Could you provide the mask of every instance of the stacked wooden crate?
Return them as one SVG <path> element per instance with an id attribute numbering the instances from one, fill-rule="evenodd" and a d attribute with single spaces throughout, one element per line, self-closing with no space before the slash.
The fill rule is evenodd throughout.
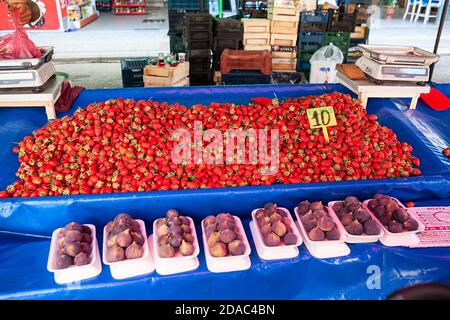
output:
<path id="1" fill-rule="evenodd" d="M 243 40 L 243 45 L 245 50 L 270 50 L 270 20 L 266 19 L 242 19 L 244 29 Z"/>
<path id="2" fill-rule="evenodd" d="M 297 56 L 296 49 L 299 18 L 299 9 L 294 0 L 268 0 L 268 17 L 271 21 L 271 34 L 270 43 L 272 51 L 272 70 L 275 72 L 296 72 Z"/>
<path id="3" fill-rule="evenodd" d="M 155 65 L 150 65 L 146 66 L 144 70 L 144 74 L 143 78 L 145 87 L 170 87 L 185 86 L 189 86 L 189 62 L 183 62 L 174 67 L 167 65 L 163 67 Z"/>

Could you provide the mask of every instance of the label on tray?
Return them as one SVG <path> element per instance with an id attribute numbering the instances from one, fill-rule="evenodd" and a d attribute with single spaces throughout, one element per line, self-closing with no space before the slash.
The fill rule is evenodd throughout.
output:
<path id="1" fill-rule="evenodd" d="M 416 214 L 425 226 L 425 230 L 417 235 L 421 239 L 419 243 L 409 247 L 421 248 L 430 247 L 450 247 L 450 206 L 446 207 L 415 207 L 406 209 L 411 213 Z"/>
<path id="2" fill-rule="evenodd" d="M 311 129 L 322 128 L 324 136 L 326 141 L 329 142 L 329 138 L 327 128 L 328 127 L 337 125 L 335 114 L 333 108 L 331 106 L 327 107 L 313 108 L 307 110 L 307 114 L 309 123 Z"/>

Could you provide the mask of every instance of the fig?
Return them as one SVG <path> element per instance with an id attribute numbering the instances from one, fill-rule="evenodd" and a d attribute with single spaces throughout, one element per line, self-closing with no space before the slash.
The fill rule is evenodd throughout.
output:
<path id="1" fill-rule="evenodd" d="M 280 245 L 281 241 L 280 237 L 276 234 L 272 232 L 271 233 L 264 235 L 263 239 L 265 244 L 266 245 L 272 247 Z"/>
<path id="2" fill-rule="evenodd" d="M 332 241 L 333 240 L 339 240 L 340 238 L 340 234 L 336 227 L 331 230 L 326 232 L 326 237 L 327 239 Z"/>
<path id="3" fill-rule="evenodd" d="M 283 223 L 287 226 L 285 227 L 289 227 L 291 224 L 291 219 L 288 217 L 283 217 L 281 221 Z"/>
<path id="4" fill-rule="evenodd" d="M 228 244 L 228 250 L 231 255 L 235 256 L 242 255 L 244 254 L 246 250 L 245 246 L 242 241 L 238 240 L 234 240 Z"/>
<path id="5" fill-rule="evenodd" d="M 255 214 L 255 218 L 257 221 L 266 216 L 266 214 L 264 210 L 262 209 L 258 209 L 256 213 Z"/>
<path id="6" fill-rule="evenodd" d="M 311 212 L 310 212 L 306 214 L 301 217 L 303 223 L 304 222 L 312 220 L 316 220 L 316 219 L 315 215 Z"/>
<path id="7" fill-rule="evenodd" d="M 311 220 L 308 220 L 303 223 L 306 231 L 308 232 L 315 228 L 317 225 L 317 220 L 315 219 Z"/>
<path id="8" fill-rule="evenodd" d="M 313 211 L 313 214 L 316 219 L 318 219 L 324 216 L 327 216 L 327 212 L 326 214 L 325 210 L 321 209 L 319 210 Z"/>
<path id="9" fill-rule="evenodd" d="M 221 241 L 226 244 L 227 244 L 236 239 L 237 237 L 237 236 L 236 232 L 230 229 L 228 229 L 220 231 L 220 241 Z"/>
<path id="10" fill-rule="evenodd" d="M 111 230 L 110 235 L 117 235 L 127 230 L 129 230 L 129 226 L 128 226 L 124 224 L 115 224 L 112 231 Z"/>
<path id="11" fill-rule="evenodd" d="M 410 218 L 406 221 L 405 221 L 403 225 L 405 230 L 409 231 L 413 231 L 417 230 L 419 226 L 417 220 L 413 219 L 414 218 Z"/>
<path id="12" fill-rule="evenodd" d="M 180 218 L 177 216 L 173 216 L 175 217 L 171 217 L 167 219 L 167 224 L 170 226 L 175 226 L 173 225 L 181 226 L 182 223 Z"/>
<path id="13" fill-rule="evenodd" d="M 179 212 L 177 210 L 173 209 L 169 209 L 166 213 L 166 216 L 168 219 L 173 217 L 177 217 L 179 216 Z"/>
<path id="14" fill-rule="evenodd" d="M 89 243 L 83 242 L 81 242 L 80 245 L 81 252 L 83 252 L 89 255 L 90 255 L 92 251 L 92 247 Z"/>
<path id="15" fill-rule="evenodd" d="M 111 222 L 108 222 L 105 228 L 106 232 L 109 234 L 113 229 L 115 225 L 113 221 L 109 221 Z"/>
<path id="16" fill-rule="evenodd" d="M 386 211 L 390 212 L 394 212 L 398 207 L 399 209 L 399 206 L 397 202 L 393 199 L 391 197 L 391 200 L 390 198 L 385 206 Z"/>
<path id="17" fill-rule="evenodd" d="M 354 196 L 349 196 L 344 199 L 344 203 L 345 207 L 348 207 L 350 204 L 355 203 L 359 204 L 360 202 L 358 198 Z"/>
<path id="18" fill-rule="evenodd" d="M 216 222 L 219 224 L 220 224 L 225 221 L 235 222 L 234 221 L 234 219 L 232 215 L 228 213 L 219 213 L 216 218 Z"/>
<path id="19" fill-rule="evenodd" d="M 71 222 L 67 224 L 64 229 L 65 229 L 65 231 L 75 230 L 76 231 L 82 232 L 82 229 L 83 231 L 82 225 L 79 224 L 75 222 Z"/>
<path id="20" fill-rule="evenodd" d="M 313 241 L 323 241 L 325 238 L 325 233 L 318 227 L 314 227 L 316 228 L 311 229 L 308 234 L 309 238 Z"/>
<path id="21" fill-rule="evenodd" d="M 280 237 L 282 237 L 286 234 L 287 230 L 285 225 L 281 222 L 274 222 L 276 223 L 272 224 L 272 232 L 276 234 Z"/>
<path id="22" fill-rule="evenodd" d="M 135 242 L 133 242 L 125 251 L 125 255 L 127 259 L 134 259 L 141 258 L 144 254 L 144 250 L 143 246 L 139 245 Z"/>
<path id="23" fill-rule="evenodd" d="M 375 199 L 379 200 L 380 199 L 385 196 L 383 194 L 379 194 L 379 193 L 375 195 L 374 198 Z"/>
<path id="24" fill-rule="evenodd" d="M 195 238 L 193 234 L 187 233 L 186 232 L 183 236 L 183 239 L 188 242 L 193 243 L 195 242 Z"/>
<path id="25" fill-rule="evenodd" d="M 310 209 L 313 211 L 319 210 L 323 210 L 324 208 L 324 207 L 321 201 L 315 201 L 317 202 L 312 202 L 310 206 Z"/>
<path id="26" fill-rule="evenodd" d="M 74 257 L 81 252 L 81 246 L 80 242 L 75 241 L 71 242 L 67 242 L 67 241 L 65 242 L 64 253 L 70 256 Z"/>
<path id="27" fill-rule="evenodd" d="M 401 233 L 403 230 L 403 225 L 397 221 L 395 220 L 393 220 L 388 223 L 388 231 L 392 233 Z"/>
<path id="28" fill-rule="evenodd" d="M 304 200 L 298 204 L 297 209 L 298 214 L 303 215 L 310 211 L 310 207 L 311 205 L 308 200 Z"/>
<path id="29" fill-rule="evenodd" d="M 134 220 L 132 220 L 131 224 L 130 228 L 131 226 L 131 231 L 137 232 L 141 232 L 141 227 L 138 221 Z"/>
<path id="30" fill-rule="evenodd" d="M 215 232 L 217 230 L 217 226 L 216 223 L 212 223 L 214 224 L 210 224 L 205 227 L 205 233 L 208 238 L 213 232 Z"/>
<path id="31" fill-rule="evenodd" d="M 114 246 L 116 243 L 116 241 L 117 235 L 113 235 L 115 236 L 110 237 L 107 242 L 107 246 L 110 247 Z"/>
<path id="32" fill-rule="evenodd" d="M 347 210 L 346 208 L 343 208 L 341 209 L 340 210 L 336 212 L 336 214 L 339 218 L 340 219 L 349 212 Z"/>
<path id="33" fill-rule="evenodd" d="M 91 260 L 88 254 L 83 252 L 80 252 L 74 259 L 74 263 L 76 266 L 80 266 L 87 265 L 91 262 Z"/>
<path id="34" fill-rule="evenodd" d="M 352 235 L 362 235 L 364 232 L 364 227 L 358 220 L 354 220 L 351 224 L 347 225 L 345 228 L 348 233 Z"/>
<path id="35" fill-rule="evenodd" d="M 166 224 L 162 224 L 164 225 L 159 226 L 156 231 L 157 235 L 160 236 L 166 235 L 169 234 L 169 228 Z"/>
<path id="36" fill-rule="evenodd" d="M 206 217 L 203 222 L 204 224 L 204 226 L 206 226 L 210 224 L 215 224 L 216 222 L 216 218 L 217 217 L 210 215 Z"/>
<path id="37" fill-rule="evenodd" d="M 361 204 L 358 202 L 351 202 L 353 203 L 348 203 L 350 204 L 346 206 L 347 210 L 351 212 L 355 212 L 357 209 L 361 208 Z"/>
<path id="38" fill-rule="evenodd" d="M 188 242 L 183 240 L 182 243 L 179 248 L 180 252 L 181 255 L 185 256 L 189 256 L 193 254 L 195 250 L 195 249 L 192 243 Z"/>
<path id="39" fill-rule="evenodd" d="M 409 218 L 409 214 L 408 214 L 407 210 L 406 210 L 402 208 L 397 208 L 393 213 L 392 217 L 399 222 L 402 223 L 406 222 Z"/>
<path id="40" fill-rule="evenodd" d="M 63 247 L 64 249 L 65 243 L 65 239 L 64 237 L 60 237 L 57 241 L 57 244 L 58 248 L 62 249 Z"/>
<path id="41" fill-rule="evenodd" d="M 373 199 L 369 201 L 367 207 L 368 205 L 368 208 L 372 211 L 376 210 L 374 209 L 380 206 L 380 204 L 378 200 L 377 199 Z"/>
<path id="42" fill-rule="evenodd" d="M 175 248 L 178 248 L 181 244 L 183 240 L 183 238 L 181 234 L 173 234 L 170 236 L 169 243 L 170 245 Z"/>
<path id="43" fill-rule="evenodd" d="M 282 218 L 279 214 L 275 213 L 274 213 L 270 215 L 269 220 L 270 218 L 270 223 L 272 223 L 272 224 L 276 222 L 281 221 L 281 217 Z"/>
<path id="44" fill-rule="evenodd" d="M 380 232 L 380 228 L 376 221 L 372 219 L 370 219 L 364 223 L 364 232 L 368 235 L 378 235 Z"/>
<path id="45" fill-rule="evenodd" d="M 58 231 L 57 236 L 59 238 L 66 236 L 65 235 L 65 229 L 62 229 Z"/>
<path id="46" fill-rule="evenodd" d="M 344 215 L 341 219 L 341 223 L 345 226 L 347 226 L 349 225 L 353 222 L 354 218 L 353 220 L 353 215 L 352 213 L 348 213 Z"/>
<path id="47" fill-rule="evenodd" d="M 121 213 L 114 218 L 114 223 L 117 225 L 122 224 L 130 227 L 132 220 L 131 216 L 125 213 Z"/>
<path id="48" fill-rule="evenodd" d="M 388 225 L 392 220 L 392 213 L 388 212 L 385 212 L 378 218 L 380 222 L 384 225 Z"/>
<path id="49" fill-rule="evenodd" d="M 276 213 L 280 215 L 282 218 L 287 216 L 287 212 L 284 210 L 280 208 L 277 208 Z"/>
<path id="50" fill-rule="evenodd" d="M 285 245 L 293 245 L 297 243 L 297 237 L 294 233 L 290 232 L 287 232 L 282 238 L 283 241 Z"/>
<path id="51" fill-rule="evenodd" d="M 342 201 L 338 201 L 334 203 L 332 207 L 333 209 L 336 213 L 340 211 L 345 208 L 344 202 Z"/>
<path id="52" fill-rule="evenodd" d="M 328 216 L 323 216 L 317 220 L 317 225 L 320 229 L 324 231 L 328 231 L 332 230 L 335 226 L 335 224 L 332 218 Z"/>
<path id="53" fill-rule="evenodd" d="M 131 236 L 129 230 L 127 230 L 117 235 L 116 240 L 116 244 L 123 248 L 125 248 L 129 246 L 132 242 L 133 241 Z"/>
<path id="54" fill-rule="evenodd" d="M 182 224 L 181 227 L 183 233 L 191 233 L 191 226 L 190 228 L 189 224 Z"/>
<path id="55" fill-rule="evenodd" d="M 370 214 L 363 209 L 357 209 L 354 213 L 353 215 L 355 219 L 356 219 L 362 224 L 363 224 L 368 221 L 371 217 Z"/>
<path id="56" fill-rule="evenodd" d="M 264 206 L 264 210 L 267 214 L 271 214 L 276 213 L 277 209 L 277 205 L 273 203 L 266 203 Z"/>
<path id="57" fill-rule="evenodd" d="M 179 225 L 174 224 L 170 226 L 168 230 L 171 235 L 177 234 L 181 235 L 183 232 L 183 230 L 181 226 Z"/>
<path id="58" fill-rule="evenodd" d="M 218 231 L 222 231 L 228 229 L 233 229 L 235 226 L 234 219 L 233 221 L 227 220 L 224 221 L 218 224 L 217 229 Z"/>
<path id="59" fill-rule="evenodd" d="M 82 237 L 81 242 L 92 243 L 92 239 L 91 235 L 86 233 L 82 233 Z"/>
<path id="60" fill-rule="evenodd" d="M 114 247 L 109 248 L 107 254 L 109 263 L 110 262 L 114 262 L 121 261 L 125 259 L 125 252 L 123 248 L 117 245 L 112 246 Z"/>
<path id="61" fill-rule="evenodd" d="M 374 215 L 378 218 L 382 216 L 386 211 L 384 207 L 380 205 L 381 206 L 376 207 L 373 211 Z"/>
<path id="62" fill-rule="evenodd" d="M 57 256 L 55 260 L 55 265 L 56 269 L 64 269 L 70 267 L 73 263 L 73 258 L 70 256 L 65 254 L 61 254 Z"/>
<path id="63" fill-rule="evenodd" d="M 158 228 L 163 225 L 167 225 L 167 219 L 165 218 L 160 218 L 156 220 L 156 228 Z"/>
<path id="64" fill-rule="evenodd" d="M 145 241 L 145 239 L 142 234 L 142 233 L 134 231 L 133 230 L 130 234 L 132 238 L 133 242 L 141 246 L 144 245 Z"/>
<path id="65" fill-rule="evenodd" d="M 161 246 L 169 244 L 170 237 L 169 234 L 165 234 L 167 235 L 160 236 L 158 239 L 158 243 L 160 247 Z"/>
<path id="66" fill-rule="evenodd" d="M 160 246 L 159 249 L 159 253 L 160 257 L 165 258 L 169 258 L 174 256 L 175 254 L 175 249 L 171 246 L 167 244 L 166 245 Z"/>
<path id="67" fill-rule="evenodd" d="M 207 238 L 207 243 L 209 247 L 211 247 L 215 244 L 220 241 L 220 232 L 216 232 L 218 231 L 214 232 Z"/>
<path id="68" fill-rule="evenodd" d="M 190 225 L 190 220 L 185 216 L 179 216 L 180 222 L 181 220 L 182 225 Z"/>
<path id="69" fill-rule="evenodd" d="M 214 257 L 224 257 L 228 255 L 228 252 L 227 245 L 221 242 L 218 242 L 214 244 L 210 251 L 211 255 Z"/>
<path id="70" fill-rule="evenodd" d="M 260 226 L 263 225 L 270 224 L 270 218 L 266 216 L 267 217 L 264 217 L 259 220 L 258 219 L 258 223 Z"/>
<path id="71" fill-rule="evenodd" d="M 82 239 L 82 234 L 80 231 L 76 230 L 67 230 L 65 233 L 65 241 L 70 242 L 77 241 L 81 241 Z"/>
<path id="72" fill-rule="evenodd" d="M 90 227 L 85 225 L 82 225 L 82 233 L 90 235 L 92 234 L 92 231 Z"/>
<path id="73" fill-rule="evenodd" d="M 383 196 L 378 199 L 378 200 L 380 204 L 380 205 L 384 206 L 388 205 L 387 204 L 391 199 L 391 197 L 384 195 Z"/>
<path id="74" fill-rule="evenodd" d="M 272 228 L 271 224 L 266 224 L 262 226 L 261 225 L 260 230 L 261 234 L 264 235 L 269 233 L 272 232 Z"/>

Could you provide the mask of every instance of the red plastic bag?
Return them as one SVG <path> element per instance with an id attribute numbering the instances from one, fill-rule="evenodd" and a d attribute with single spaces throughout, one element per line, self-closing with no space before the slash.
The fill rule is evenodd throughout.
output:
<path id="1" fill-rule="evenodd" d="M 18 11 L 14 10 L 12 13 L 15 30 L 14 32 L 5 36 L 0 37 L 0 59 L 18 59 L 37 58 L 42 56 L 42 53 L 40 49 L 36 47 L 34 43 L 29 39 L 24 28 L 17 24 L 18 16 Z"/>

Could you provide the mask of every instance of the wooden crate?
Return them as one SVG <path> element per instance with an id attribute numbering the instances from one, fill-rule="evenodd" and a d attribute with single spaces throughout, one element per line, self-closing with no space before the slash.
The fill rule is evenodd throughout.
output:
<path id="1" fill-rule="evenodd" d="M 287 51 L 273 51 L 272 49 L 272 58 L 283 59 L 296 59 L 297 55 L 297 51 L 285 52 Z"/>
<path id="2" fill-rule="evenodd" d="M 366 38 L 367 32 L 367 27 L 366 25 L 362 25 L 360 26 L 356 26 L 354 32 L 351 33 L 350 36 L 351 39 L 361 39 Z"/>
<path id="3" fill-rule="evenodd" d="M 296 67 L 297 61 L 296 59 L 273 58 L 272 61 L 272 70 L 275 71 L 296 71 Z"/>
<path id="4" fill-rule="evenodd" d="M 297 7 L 291 7 L 287 8 L 281 7 L 276 7 L 274 8 L 268 8 L 268 12 L 267 15 L 268 19 L 278 21 L 284 21 L 297 22 L 299 21 L 299 17 L 300 11 Z"/>
<path id="5" fill-rule="evenodd" d="M 270 33 L 244 33 L 243 40 L 243 45 L 270 45 L 271 35 Z"/>
<path id="6" fill-rule="evenodd" d="M 162 83 L 175 83 L 179 81 L 189 75 L 189 62 L 179 63 L 176 67 L 164 66 L 163 68 L 156 65 L 149 65 L 144 68 L 144 75 L 147 76 L 157 77 L 161 78 Z"/>
<path id="7" fill-rule="evenodd" d="M 189 86 L 189 78 L 185 77 L 175 82 L 172 82 L 170 78 L 167 77 L 163 77 L 151 76 L 144 75 L 143 80 L 144 78 L 144 87 L 174 87 Z"/>
<path id="8" fill-rule="evenodd" d="M 240 20 L 242 21 L 244 28 L 244 34 L 247 33 L 270 33 L 270 20 L 266 19 L 244 19 Z"/>
<path id="9" fill-rule="evenodd" d="M 293 35 L 283 34 L 276 34 L 272 33 L 270 39 L 270 45 L 275 46 L 273 45 L 282 46 L 288 46 L 292 47 L 296 46 L 297 40 L 297 34 Z"/>
<path id="10" fill-rule="evenodd" d="M 221 77 L 222 79 L 221 72 L 219 71 L 214 71 L 213 77 L 213 81 L 216 85 L 220 85 L 221 83 Z"/>
<path id="11" fill-rule="evenodd" d="M 289 34 L 293 35 L 298 33 L 298 29 L 299 23 L 298 21 L 277 21 L 273 20 L 272 22 L 271 20 L 271 33 L 280 34 Z"/>
<path id="12" fill-rule="evenodd" d="M 267 50 L 271 51 L 271 46 L 269 45 L 245 45 L 244 48 L 244 50 Z"/>
<path id="13" fill-rule="evenodd" d="M 222 54 L 221 59 L 221 70 L 222 76 L 229 73 L 234 70 L 259 70 L 262 74 L 266 75 L 270 75 L 271 71 L 271 57 L 269 51 L 255 51 L 235 50 L 225 49 Z"/>

